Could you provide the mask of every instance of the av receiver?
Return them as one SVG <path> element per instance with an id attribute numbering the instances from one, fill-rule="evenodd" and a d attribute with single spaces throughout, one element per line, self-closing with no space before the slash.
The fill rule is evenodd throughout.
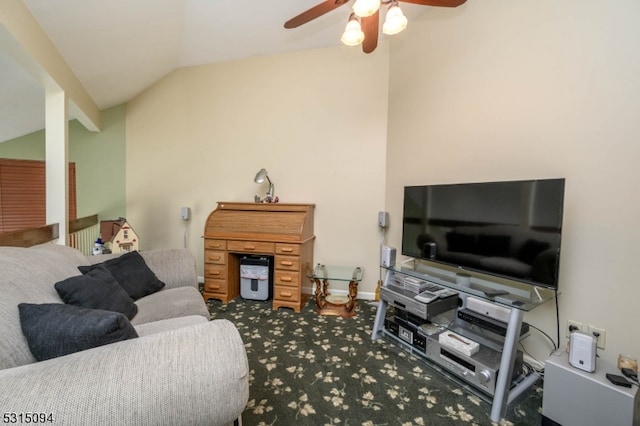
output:
<path id="1" fill-rule="evenodd" d="M 502 354 L 481 344 L 478 352 L 471 356 L 467 356 L 443 345 L 439 341 L 439 334 L 427 337 L 427 358 L 474 386 L 493 396 L 494 395 L 500 364 Z M 522 369 L 523 361 L 523 352 L 518 350 L 514 364 L 513 377 L 518 378 Z"/>
<path id="2" fill-rule="evenodd" d="M 426 320 L 421 325 L 414 315 L 401 314 L 387 317 L 383 323 L 386 331 L 404 342 L 426 358 L 468 383 L 490 395 L 494 396 L 502 353 L 480 344 L 478 352 L 470 356 L 464 354 L 452 347 L 448 347 L 438 341 L 440 334 L 448 332 L 447 330 L 430 332 L 424 330 L 433 330 L 433 326 Z M 523 363 L 523 353 L 517 350 L 514 365 L 514 378 L 520 377 Z"/>

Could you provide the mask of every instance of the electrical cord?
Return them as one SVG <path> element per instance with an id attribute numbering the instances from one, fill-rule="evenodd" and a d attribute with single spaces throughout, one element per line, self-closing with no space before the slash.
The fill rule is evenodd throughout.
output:
<path id="1" fill-rule="evenodd" d="M 559 349 L 560 345 L 560 331 L 559 310 L 559 306 L 557 288 L 555 291 L 555 301 L 556 315 L 557 335 L 557 346 Z"/>
<path id="2" fill-rule="evenodd" d="M 554 341 L 549 335 L 539 328 L 531 324 L 528 325 L 543 335 L 549 340 L 553 347 L 554 351 L 557 350 L 558 347 Z"/>

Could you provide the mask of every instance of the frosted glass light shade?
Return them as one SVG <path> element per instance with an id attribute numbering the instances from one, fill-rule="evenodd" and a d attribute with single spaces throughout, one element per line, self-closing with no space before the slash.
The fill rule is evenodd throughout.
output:
<path id="1" fill-rule="evenodd" d="M 392 35 L 397 34 L 404 30 L 407 25 L 407 19 L 404 15 L 400 7 L 394 4 L 390 6 L 388 11 L 386 15 L 385 21 L 383 25 L 383 33 L 388 35 Z"/>
<path id="2" fill-rule="evenodd" d="M 367 17 L 372 15 L 380 8 L 381 0 L 357 0 L 353 6 L 353 10 L 356 15 L 360 17 Z"/>
<path id="3" fill-rule="evenodd" d="M 345 30 L 341 38 L 342 43 L 348 46 L 355 46 L 359 45 L 363 42 L 364 38 L 364 34 L 361 28 L 360 23 L 356 17 L 353 17 L 353 19 L 350 19 L 345 28 Z"/>

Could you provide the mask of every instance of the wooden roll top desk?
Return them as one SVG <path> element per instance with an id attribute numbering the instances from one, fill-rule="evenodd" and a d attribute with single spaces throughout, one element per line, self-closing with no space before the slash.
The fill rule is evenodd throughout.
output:
<path id="1" fill-rule="evenodd" d="M 273 286 L 273 309 L 287 307 L 299 312 L 311 295 L 302 295 L 302 282 L 313 268 L 314 221 L 314 204 L 285 204 L 218 202 L 217 208 L 211 212 L 206 221 L 204 233 L 204 299 L 219 299 L 225 304 L 239 295 L 240 279 L 240 257 L 247 254 L 273 256 L 274 267 Z"/>

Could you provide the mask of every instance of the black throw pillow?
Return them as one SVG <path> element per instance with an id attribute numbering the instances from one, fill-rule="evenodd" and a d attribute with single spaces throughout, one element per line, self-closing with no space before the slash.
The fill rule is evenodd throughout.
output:
<path id="1" fill-rule="evenodd" d="M 72 305 L 60 304 L 34 304 L 20 303 L 18 307 L 22 330 L 33 356 L 39 361 L 53 358 L 96 347 L 138 337 L 137 333 L 129 321 L 123 314 L 110 311 L 88 309 Z"/>
<path id="2" fill-rule="evenodd" d="M 142 257 L 136 250 L 122 255 L 116 258 L 95 265 L 87 266 L 78 266 L 79 270 L 84 274 L 93 269 L 103 266 L 110 271 L 113 276 L 134 301 L 144 296 L 157 292 L 165 286 L 151 270 Z"/>
<path id="3" fill-rule="evenodd" d="M 136 315 L 138 308 L 132 299 L 108 270 L 104 267 L 97 267 L 80 276 L 74 276 L 66 279 L 55 284 L 54 287 L 64 302 L 67 304 L 84 307 L 90 309 L 98 309 L 119 312 L 125 315 L 128 319 L 132 319 Z"/>

